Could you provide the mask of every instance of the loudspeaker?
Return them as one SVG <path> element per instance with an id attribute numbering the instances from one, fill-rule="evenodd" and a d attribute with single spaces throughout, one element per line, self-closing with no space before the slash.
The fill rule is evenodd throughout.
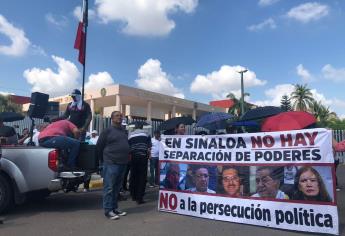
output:
<path id="1" fill-rule="evenodd" d="M 35 92 L 31 94 L 31 104 L 42 106 L 47 106 L 49 98 L 49 95 L 47 94 L 36 92 Z"/>
<path id="2" fill-rule="evenodd" d="M 98 170 L 99 161 L 97 156 L 96 149 L 96 145 L 90 145 L 86 143 L 81 143 L 80 146 L 79 153 L 77 159 L 77 167 L 81 169 L 82 170 L 94 170 L 92 171 Z"/>
<path id="3" fill-rule="evenodd" d="M 29 116 L 33 118 L 38 118 L 42 119 L 45 115 L 47 110 L 48 104 L 49 95 L 47 94 L 36 92 L 35 92 L 31 94 L 31 103 L 29 107 L 28 113 L 28 117 Z"/>

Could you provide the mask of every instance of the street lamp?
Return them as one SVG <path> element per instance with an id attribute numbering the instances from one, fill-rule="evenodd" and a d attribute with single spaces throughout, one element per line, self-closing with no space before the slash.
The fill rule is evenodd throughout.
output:
<path id="1" fill-rule="evenodd" d="M 237 72 L 241 74 L 241 102 L 240 100 L 241 106 L 241 115 L 245 114 L 244 113 L 244 89 L 243 78 L 243 74 L 247 72 L 248 71 L 247 69 L 243 69 L 243 70 Z"/>

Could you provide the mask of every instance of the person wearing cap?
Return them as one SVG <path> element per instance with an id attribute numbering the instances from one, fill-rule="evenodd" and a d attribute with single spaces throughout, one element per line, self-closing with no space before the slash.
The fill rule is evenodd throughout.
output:
<path id="1" fill-rule="evenodd" d="M 99 138 L 97 130 L 93 130 L 91 133 L 91 138 L 89 140 L 89 144 L 96 145 L 98 138 Z"/>
<path id="2" fill-rule="evenodd" d="M 64 114 L 62 118 L 64 119 L 68 119 L 70 121 L 75 125 L 76 125 L 80 132 L 80 139 L 81 141 L 85 141 L 85 139 L 86 131 L 91 121 L 92 117 L 91 109 L 89 105 L 89 104 L 82 100 L 82 98 L 80 90 L 76 89 L 74 89 L 71 94 L 73 101 L 69 103 Z"/>

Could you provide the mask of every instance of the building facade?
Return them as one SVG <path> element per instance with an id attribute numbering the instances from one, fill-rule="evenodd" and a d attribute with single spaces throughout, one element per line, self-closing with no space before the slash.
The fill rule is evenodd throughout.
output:
<path id="1" fill-rule="evenodd" d="M 116 110 L 120 111 L 130 119 L 134 117 L 146 118 L 149 123 L 152 119 L 161 120 L 166 120 L 173 117 L 184 116 L 190 116 L 194 119 L 207 112 L 225 112 L 226 109 L 205 104 L 158 93 L 131 87 L 123 85 L 117 84 L 98 89 L 91 89 L 85 90 L 84 100 L 89 103 L 93 114 L 99 114 L 104 117 L 110 116 L 111 112 Z M 51 101 L 56 101 L 60 103 L 60 111 L 64 111 L 66 108 L 68 103 L 72 101 L 71 97 L 68 95 L 52 98 Z"/>

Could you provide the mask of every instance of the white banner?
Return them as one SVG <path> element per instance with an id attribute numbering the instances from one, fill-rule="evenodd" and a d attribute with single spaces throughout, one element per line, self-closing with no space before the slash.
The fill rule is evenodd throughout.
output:
<path id="1" fill-rule="evenodd" d="M 212 219 L 286 229 L 323 233 L 339 234 L 339 225 L 336 201 L 334 162 L 332 146 L 332 132 L 325 129 L 307 129 L 293 131 L 200 136 L 192 135 L 179 136 L 175 135 L 163 136 L 160 149 L 160 196 L 158 208 L 163 211 Z"/>
<path id="2" fill-rule="evenodd" d="M 313 206 L 315 205 L 296 203 L 284 203 L 271 201 L 267 201 L 247 199 L 240 199 L 224 197 L 210 196 L 178 192 L 166 191 L 160 191 L 158 209 L 162 211 L 211 219 L 256 225 L 283 229 L 333 234 L 339 235 L 338 215 L 336 206 L 323 205 Z"/>
<path id="3" fill-rule="evenodd" d="M 160 160 L 194 162 L 227 163 L 297 163 L 334 163 L 333 158 L 331 142 L 332 132 L 325 129 L 310 129 L 304 130 L 278 132 L 272 132 L 252 133 L 221 135 L 209 135 L 205 136 L 195 135 L 186 136 L 170 135 L 162 136 L 162 147 L 160 150 Z"/>

